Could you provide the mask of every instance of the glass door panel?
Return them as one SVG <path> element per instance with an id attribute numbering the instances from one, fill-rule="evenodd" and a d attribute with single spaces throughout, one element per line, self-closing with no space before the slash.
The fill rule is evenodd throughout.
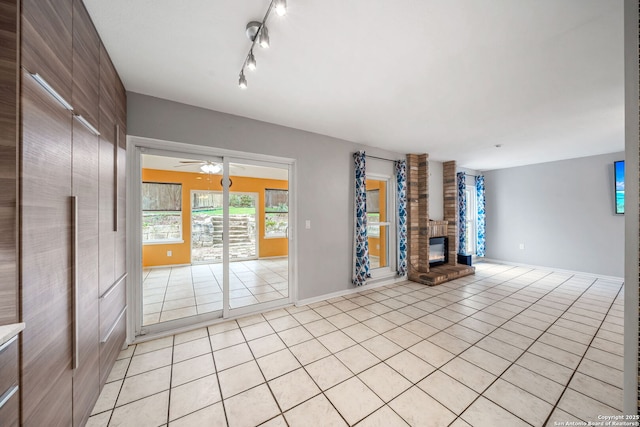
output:
<path id="1" fill-rule="evenodd" d="M 289 297 L 289 201 L 288 166 L 261 162 L 240 161 L 235 159 L 229 162 L 229 267 L 229 310 L 235 313 L 255 309 L 260 305 L 265 305 L 285 302 Z M 244 230 L 252 232 L 249 238 Z M 248 253 L 249 245 L 254 252 Z"/>
<path id="2" fill-rule="evenodd" d="M 212 252 L 221 254 L 222 248 L 216 239 L 222 228 L 214 228 L 210 217 L 202 215 L 203 219 L 196 228 L 202 235 L 195 233 L 203 252 L 194 261 L 192 251 L 194 245 L 193 196 L 205 196 L 200 205 L 210 207 L 221 207 L 221 200 L 217 200 L 221 194 L 222 159 L 210 158 L 206 159 L 178 157 L 173 153 L 147 150 L 141 157 L 142 287 L 142 326 L 149 331 L 168 329 L 221 316 L 223 307 L 223 278 L 222 273 L 201 262 Z M 217 252 L 210 250 L 215 245 Z"/>

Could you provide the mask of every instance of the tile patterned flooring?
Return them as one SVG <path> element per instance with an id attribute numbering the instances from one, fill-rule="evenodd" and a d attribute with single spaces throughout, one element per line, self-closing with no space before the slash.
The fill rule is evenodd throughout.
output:
<path id="1" fill-rule="evenodd" d="M 299 307 L 292 307 L 216 324 L 209 327 L 128 347 L 120 354 L 89 420 L 88 426 L 364 426 L 553 426 L 556 421 L 597 421 L 597 416 L 622 413 L 623 353 L 623 293 L 621 281 L 575 274 L 478 262 L 476 274 L 431 288 L 410 282 L 369 289 L 363 287 L 362 292 Z"/>
<path id="2" fill-rule="evenodd" d="M 143 270 L 143 325 L 147 326 L 155 323 L 183 318 L 214 311 L 222 310 L 222 295 L 223 265 L 218 263 L 188 266 L 157 268 L 147 268 Z M 230 263 L 230 308 L 236 308 L 288 297 L 288 257 L 234 262 Z"/>

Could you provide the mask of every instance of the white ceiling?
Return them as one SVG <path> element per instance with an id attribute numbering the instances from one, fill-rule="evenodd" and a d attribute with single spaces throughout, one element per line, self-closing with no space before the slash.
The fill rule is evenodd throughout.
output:
<path id="1" fill-rule="evenodd" d="M 243 92 L 237 87 L 238 74 L 250 44 L 244 33 L 246 23 L 263 17 L 269 0 L 84 0 L 127 90 L 340 138 L 402 153 L 429 153 L 434 160 L 457 160 L 459 166 L 484 170 L 599 154 L 624 150 L 623 0 L 288 0 L 289 12 L 284 18 L 273 14 L 268 21 L 271 49 L 256 49 L 257 71 L 247 73 L 249 88 Z"/>

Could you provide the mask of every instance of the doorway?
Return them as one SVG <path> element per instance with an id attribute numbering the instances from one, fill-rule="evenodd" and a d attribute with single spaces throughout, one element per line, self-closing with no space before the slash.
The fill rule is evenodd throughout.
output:
<path id="1" fill-rule="evenodd" d="M 132 301 L 136 309 L 135 335 L 150 334 L 174 330 L 222 318 L 226 318 L 267 310 L 288 304 L 292 302 L 291 257 L 292 234 L 290 230 L 292 213 L 290 186 L 292 162 L 263 160 L 258 156 L 216 156 L 209 154 L 167 151 L 135 146 L 137 178 L 132 190 L 140 196 L 130 204 L 138 210 L 132 223 L 139 244 L 134 262 L 138 272 Z"/>
<path id="2" fill-rule="evenodd" d="M 191 190 L 191 264 L 223 262 L 223 192 L 200 190 Z M 258 193 L 233 193 L 229 194 L 229 243 L 230 259 L 234 261 L 256 259 L 258 255 L 258 242 L 257 213 Z"/>

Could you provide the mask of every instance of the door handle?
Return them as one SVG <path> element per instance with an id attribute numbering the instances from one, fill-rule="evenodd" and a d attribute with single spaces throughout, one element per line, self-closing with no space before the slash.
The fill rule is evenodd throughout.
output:
<path id="1" fill-rule="evenodd" d="M 78 196 L 71 196 L 71 209 L 72 225 L 71 229 L 72 239 L 71 255 L 72 259 L 71 283 L 72 293 L 73 338 L 72 349 L 73 353 L 72 362 L 72 366 L 74 370 L 79 368 L 79 318 L 78 314 L 79 306 L 79 299 L 78 284 L 79 280 L 78 273 L 78 229 L 79 225 L 78 210 Z"/>

